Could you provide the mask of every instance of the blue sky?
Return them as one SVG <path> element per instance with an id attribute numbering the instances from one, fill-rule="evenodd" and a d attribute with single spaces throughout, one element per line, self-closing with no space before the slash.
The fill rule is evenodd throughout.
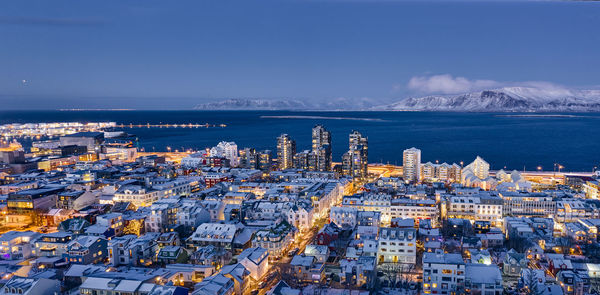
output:
<path id="1" fill-rule="evenodd" d="M 47 108 L 188 108 L 202 102 L 231 97 L 254 98 L 295 98 L 311 100 L 367 97 L 384 102 L 393 101 L 409 96 L 436 93 L 449 93 L 501 85 L 526 85 L 532 81 L 577 88 L 597 88 L 600 81 L 600 2 L 426 1 L 62 1 L 5 0 L 0 2 L 0 109 Z"/>

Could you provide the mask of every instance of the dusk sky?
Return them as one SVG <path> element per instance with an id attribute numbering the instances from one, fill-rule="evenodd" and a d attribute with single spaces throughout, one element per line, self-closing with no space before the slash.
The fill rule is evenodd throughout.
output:
<path id="1" fill-rule="evenodd" d="M 8 0 L 0 2 L 0 109 L 63 108 L 156 108 L 187 109 L 199 103 L 226 98 L 295 98 L 311 100 L 366 97 L 385 102 L 416 95 L 456 93 L 490 87 L 543 83 L 573 88 L 597 88 L 600 84 L 600 2 L 429 1 L 425 2 L 387 1 L 41 1 Z"/>

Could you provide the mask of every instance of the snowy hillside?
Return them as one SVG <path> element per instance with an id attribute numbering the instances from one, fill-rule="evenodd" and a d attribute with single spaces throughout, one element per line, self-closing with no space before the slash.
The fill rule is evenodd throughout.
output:
<path id="1" fill-rule="evenodd" d="M 490 111 L 513 112 L 542 112 L 546 111 L 579 112 L 600 111 L 600 90 L 582 90 L 548 89 L 528 87 L 507 87 L 503 88 L 457 95 L 441 96 L 429 96 L 414 98 L 407 98 L 392 104 L 376 107 L 379 110 L 417 110 L 440 111 Z"/>

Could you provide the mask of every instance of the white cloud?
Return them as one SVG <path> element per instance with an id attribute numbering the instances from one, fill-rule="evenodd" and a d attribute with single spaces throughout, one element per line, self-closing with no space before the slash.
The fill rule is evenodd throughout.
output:
<path id="1" fill-rule="evenodd" d="M 420 76 L 415 76 L 410 79 L 407 86 L 408 89 L 415 93 L 422 94 L 458 94 L 505 87 L 522 87 L 521 91 L 528 89 L 533 89 L 542 90 L 548 93 L 565 96 L 572 94 L 572 89 L 555 83 L 543 81 L 528 81 L 514 82 L 487 80 L 473 80 L 463 77 L 455 77 L 449 74 L 440 74 L 442 75 Z M 395 85 L 393 90 L 399 90 L 402 85 Z"/>
<path id="2" fill-rule="evenodd" d="M 418 76 L 412 77 L 408 83 L 408 88 L 413 91 L 420 93 L 435 94 L 453 94 L 462 93 L 480 90 L 488 88 L 500 87 L 503 83 L 491 80 L 470 80 L 464 77 L 454 77 L 449 74 L 441 74 L 443 75 L 423 76 Z"/>

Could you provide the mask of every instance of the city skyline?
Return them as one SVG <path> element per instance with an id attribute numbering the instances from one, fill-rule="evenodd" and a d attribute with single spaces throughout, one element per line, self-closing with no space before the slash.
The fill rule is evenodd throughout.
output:
<path id="1" fill-rule="evenodd" d="M 600 1 L 396 0 L 298 0 L 144 1 L 7 0 L 0 4 L 0 295 L 569 295 L 600 295 L 600 80 Z"/>

